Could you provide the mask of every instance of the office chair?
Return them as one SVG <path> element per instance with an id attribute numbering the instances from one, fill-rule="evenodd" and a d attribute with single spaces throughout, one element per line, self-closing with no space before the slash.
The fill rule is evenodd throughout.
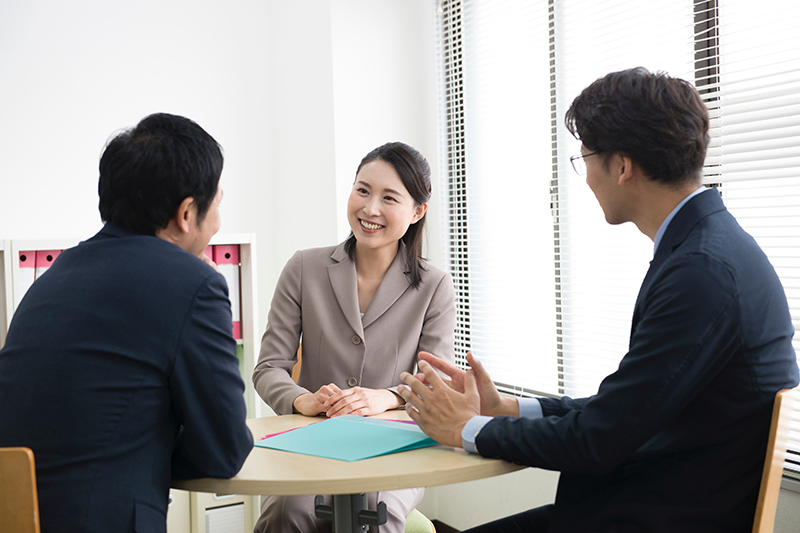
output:
<path id="1" fill-rule="evenodd" d="M 795 399 L 794 389 L 785 389 L 776 394 L 773 410 L 766 456 L 757 503 L 753 533 L 771 533 L 773 530 L 787 445 L 794 399 Z"/>
<path id="2" fill-rule="evenodd" d="M 10 448 L 0 448 L 0 530 L 4 533 L 40 533 L 37 487 L 33 452 L 29 448 L 17 447 Z"/>
<path id="3" fill-rule="evenodd" d="M 415 508 L 408 514 L 406 521 L 405 533 L 435 533 L 435 528 L 430 520 Z M 298 381 L 302 359 L 302 344 L 299 345 L 297 353 L 297 361 L 293 367 L 291 374 L 292 379 L 296 382 Z"/>

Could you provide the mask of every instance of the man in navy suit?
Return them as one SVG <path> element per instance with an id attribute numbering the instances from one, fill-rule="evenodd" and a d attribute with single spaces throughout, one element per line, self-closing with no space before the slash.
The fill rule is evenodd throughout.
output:
<path id="1" fill-rule="evenodd" d="M 761 249 L 727 211 L 717 190 L 700 187 L 701 172 L 709 140 L 709 115 L 698 93 L 688 82 L 639 68 L 610 74 L 594 82 L 575 99 L 566 115 L 567 128 L 582 142 L 581 153 L 573 157 L 573 164 L 586 178 L 611 225 L 632 222 L 654 242 L 654 256 L 635 305 L 628 353 L 622 358 L 618 370 L 604 380 L 595 396 L 581 399 L 513 399 L 500 397 L 482 365 L 469 353 L 470 370 L 466 373 L 422 353 L 419 379 L 405 373 L 402 395 L 413 407 L 408 414 L 435 440 L 487 456 L 561 472 L 555 503 L 469 530 L 475 532 L 744 532 L 752 529 L 774 398 L 777 391 L 798 385 L 798 370 L 792 345 L 793 328 L 782 284 Z M 435 367 L 452 376 L 449 383 L 436 376 Z"/>
<path id="2" fill-rule="evenodd" d="M 156 113 L 109 141 L 100 162 L 99 207 L 105 226 L 96 236 L 61 254 L 49 270 L 33 284 L 15 312 L 0 359 L 0 446 L 28 446 L 35 455 L 42 532 L 165 532 L 170 480 L 200 477 L 231 477 L 239 471 L 254 442 L 245 422 L 244 386 L 239 373 L 226 282 L 203 253 L 220 224 L 222 153 L 216 141 L 191 119 Z"/>

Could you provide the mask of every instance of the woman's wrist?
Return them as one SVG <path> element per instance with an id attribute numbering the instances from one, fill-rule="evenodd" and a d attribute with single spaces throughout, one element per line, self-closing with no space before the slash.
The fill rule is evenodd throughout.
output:
<path id="1" fill-rule="evenodd" d="M 312 393 L 307 392 L 298 396 L 294 399 L 292 403 L 293 411 L 300 414 L 304 414 L 302 409 L 305 398 Z"/>
<path id="2" fill-rule="evenodd" d="M 389 409 L 395 409 L 404 406 L 406 402 L 395 390 L 389 389 L 388 391 L 392 396 L 395 403 L 391 403 Z"/>

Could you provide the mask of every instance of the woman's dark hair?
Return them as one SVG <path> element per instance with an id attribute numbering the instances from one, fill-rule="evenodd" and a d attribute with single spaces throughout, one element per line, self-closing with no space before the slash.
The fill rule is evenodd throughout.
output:
<path id="1" fill-rule="evenodd" d="M 155 235 L 157 230 L 165 228 L 184 199 L 192 197 L 197 208 L 198 223 L 202 222 L 216 194 L 223 165 L 223 156 L 219 145 L 211 136 L 192 120 L 179 116 L 160 113 L 147 116 L 134 128 L 121 132 L 108 143 L 99 163 L 99 208 L 102 220 L 137 234 Z"/>
<path id="2" fill-rule="evenodd" d="M 399 176 L 404 186 L 414 200 L 416 206 L 428 202 L 431 196 L 430 166 L 422 154 L 412 147 L 400 142 L 392 142 L 383 145 L 369 152 L 360 162 L 356 174 L 368 163 L 376 161 L 383 161 L 392 165 Z M 406 252 L 407 276 L 414 289 L 418 288 L 421 282 L 421 272 L 424 268 L 421 261 L 422 257 L 422 249 L 423 233 L 426 217 L 426 213 L 415 223 L 410 225 L 401 240 L 405 244 Z M 351 259 L 355 259 L 355 250 L 356 240 L 352 230 L 344 246 Z"/>
<path id="3" fill-rule="evenodd" d="M 589 150 L 603 153 L 622 152 L 638 163 L 651 179 L 667 184 L 678 184 L 691 180 L 699 183 L 709 141 L 709 114 L 697 90 L 687 81 L 671 77 L 664 72 L 652 73 L 641 67 L 608 74 L 592 83 L 574 100 L 565 117 L 566 128 Z"/>

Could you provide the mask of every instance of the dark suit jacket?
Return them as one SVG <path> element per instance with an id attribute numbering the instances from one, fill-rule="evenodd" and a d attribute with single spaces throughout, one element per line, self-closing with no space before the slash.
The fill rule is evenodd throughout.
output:
<path id="1" fill-rule="evenodd" d="M 61 254 L 50 269 L 32 285 L 14 315 L 0 359 L 0 446 L 29 446 L 35 454 L 42 532 L 165 532 L 169 485 L 172 478 L 231 477 L 239 470 L 254 442 L 245 422 L 244 388 L 238 368 L 226 282 L 214 269 L 173 244 L 155 237 L 131 234 L 107 224 L 95 237 Z"/>
<path id="2" fill-rule="evenodd" d="M 614 373 L 603 381 L 594 397 L 579 399 L 542 399 L 543 419 L 497 418 L 485 426 L 475 441 L 481 454 L 562 472 L 550 532 L 670 532 L 751 531 L 775 392 L 798 384 L 798 371 L 791 342 L 793 328 L 784 291 L 772 266 L 754 240 L 744 232 L 725 208 L 716 189 L 693 197 L 675 216 L 666 231 L 641 288 L 634 311 L 629 350 Z"/>

